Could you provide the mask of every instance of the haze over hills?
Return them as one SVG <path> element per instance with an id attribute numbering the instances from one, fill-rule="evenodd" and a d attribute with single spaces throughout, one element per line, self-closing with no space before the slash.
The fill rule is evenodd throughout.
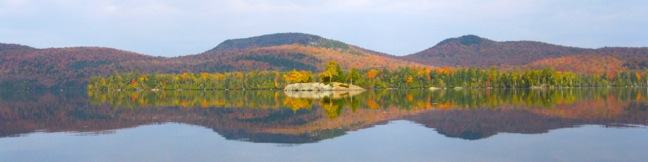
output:
<path id="1" fill-rule="evenodd" d="M 107 75 L 126 72 L 167 73 L 192 72 L 213 72 L 259 70 L 289 70 L 293 69 L 310 70 L 320 70 L 325 62 L 335 61 L 345 68 L 365 69 L 370 68 L 426 67 L 443 66 L 472 67 L 489 67 L 533 69 L 546 68 L 584 73 L 603 73 L 631 69 L 643 69 L 648 67 L 648 48 L 627 48 L 621 47 L 593 49 L 562 46 L 532 41 L 496 41 L 471 35 L 447 39 L 428 49 L 414 54 L 399 57 L 378 52 L 315 35 L 302 33 L 278 33 L 245 38 L 226 40 L 211 49 L 199 54 L 177 57 L 155 57 L 112 48 L 90 47 L 50 48 L 41 49 L 15 44 L 0 44 L 0 85 L 13 85 L 17 84 L 41 87 L 54 87 L 83 86 L 89 77 L 96 75 Z"/>

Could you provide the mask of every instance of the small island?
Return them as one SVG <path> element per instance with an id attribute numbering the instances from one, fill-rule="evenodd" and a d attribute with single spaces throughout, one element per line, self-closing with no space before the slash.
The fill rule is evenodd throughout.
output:
<path id="1" fill-rule="evenodd" d="M 360 94 L 367 90 L 363 88 L 356 85 L 349 84 L 345 83 L 333 82 L 328 84 L 316 82 L 311 82 L 309 83 L 295 83 L 287 85 L 284 89 L 284 93 L 289 97 L 298 98 L 319 99 L 326 98 L 326 97 L 335 99 L 354 96 Z"/>
<path id="2" fill-rule="evenodd" d="M 310 83 L 295 83 L 287 85 L 284 89 L 284 91 L 365 91 L 365 89 L 356 85 L 349 84 L 345 83 L 333 82 L 328 84 L 316 82 L 312 82 Z"/>

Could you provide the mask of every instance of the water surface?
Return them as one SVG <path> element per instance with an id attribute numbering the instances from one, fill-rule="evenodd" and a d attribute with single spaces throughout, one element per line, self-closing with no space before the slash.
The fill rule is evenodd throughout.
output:
<path id="1" fill-rule="evenodd" d="M 71 91 L 59 92 L 0 93 L 0 161 L 300 161 L 641 161 L 648 158 L 644 152 L 648 145 L 648 91 L 641 89 L 573 89 L 551 90 L 513 90 L 491 89 L 487 90 L 451 90 L 369 91 L 358 94 L 339 93 L 334 94 L 294 95 L 278 91 L 216 91 L 126 92 L 112 93 Z"/>

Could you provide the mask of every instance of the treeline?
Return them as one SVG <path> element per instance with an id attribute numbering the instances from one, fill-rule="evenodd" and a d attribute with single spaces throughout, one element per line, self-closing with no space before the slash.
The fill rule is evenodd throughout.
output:
<path id="1" fill-rule="evenodd" d="M 370 89 L 381 89 L 388 88 L 407 89 L 437 87 L 442 88 L 553 88 L 576 87 L 648 87 L 648 71 L 627 71 L 615 73 L 595 74 L 582 74 L 545 69 L 541 70 L 511 70 L 464 68 L 422 68 L 410 67 L 393 70 L 383 69 L 371 69 L 361 70 L 353 69 L 345 70 L 334 62 L 329 62 L 324 70 L 318 73 L 294 70 L 290 71 L 260 71 L 213 73 L 145 74 L 131 73 L 91 78 L 88 85 L 88 89 L 107 91 L 120 90 L 175 90 L 179 89 L 188 90 L 247 90 L 280 89 L 292 83 L 321 82 L 325 83 L 338 82 L 353 84 Z"/>

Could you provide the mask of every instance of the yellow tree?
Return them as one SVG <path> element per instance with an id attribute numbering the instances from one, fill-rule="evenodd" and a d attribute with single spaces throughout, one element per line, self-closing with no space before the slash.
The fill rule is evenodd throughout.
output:
<path id="1" fill-rule="evenodd" d="M 330 83 L 333 81 L 334 77 L 337 77 L 342 74 L 340 66 L 335 62 L 333 61 L 329 61 L 331 62 L 328 62 L 324 71 L 320 73 L 320 78 L 322 78 L 322 81 L 326 81 L 326 82 Z"/>
<path id="2" fill-rule="evenodd" d="M 276 71 L 272 71 L 274 77 L 273 81 L 273 85 L 275 89 L 280 87 L 279 85 L 280 73 Z"/>
<path id="3" fill-rule="evenodd" d="M 292 70 L 284 75 L 284 79 L 289 83 L 303 83 L 310 82 L 311 80 L 311 73 L 307 71 L 302 71 Z"/>
<path id="4" fill-rule="evenodd" d="M 641 83 L 642 78 L 641 73 L 637 71 L 638 72 L 635 72 L 636 81 L 638 84 Z"/>
<path id="5" fill-rule="evenodd" d="M 371 80 L 376 78 L 380 72 L 379 70 L 374 69 L 370 69 L 367 73 L 367 78 Z"/>

